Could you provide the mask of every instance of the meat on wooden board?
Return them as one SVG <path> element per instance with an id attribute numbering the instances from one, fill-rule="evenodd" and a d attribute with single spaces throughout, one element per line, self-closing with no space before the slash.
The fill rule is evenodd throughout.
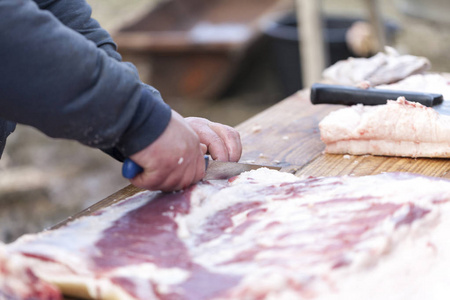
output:
<path id="1" fill-rule="evenodd" d="M 450 116 L 441 115 L 433 109 L 414 102 L 409 102 L 404 97 L 400 97 L 395 101 L 390 99 L 386 105 L 370 106 L 357 105 L 332 112 L 319 123 L 319 127 L 322 141 L 326 144 L 326 153 L 362 155 L 366 154 L 377 155 L 409 157 L 450 157 Z"/>
<path id="2" fill-rule="evenodd" d="M 447 271 L 450 267 L 450 246 L 447 242 L 450 228 L 450 181 L 409 174 L 386 174 L 358 177 L 299 178 L 291 174 L 260 168 L 227 181 L 202 182 L 183 192 L 167 194 L 142 192 L 88 216 L 78 219 L 59 229 L 26 236 L 7 246 L 8 253 L 22 256 L 37 277 L 57 285 L 66 293 L 96 299 L 390 299 L 446 299 L 448 292 Z"/>

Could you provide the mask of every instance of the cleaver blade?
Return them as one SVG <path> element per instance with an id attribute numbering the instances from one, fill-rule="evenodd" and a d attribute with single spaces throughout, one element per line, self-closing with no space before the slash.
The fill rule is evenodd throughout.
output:
<path id="1" fill-rule="evenodd" d="M 311 94 L 310 98 L 312 104 L 330 104 L 353 105 L 359 104 L 370 105 L 375 105 L 386 104 L 388 100 L 394 100 L 403 95 L 408 101 L 421 103 L 423 106 L 431 107 L 441 114 L 450 115 L 450 101 L 444 101 L 442 94 L 410 91 L 392 90 L 372 88 L 365 89 L 347 86 L 316 83 L 311 86 Z"/>
<path id="2" fill-rule="evenodd" d="M 208 160 L 205 157 L 205 162 L 207 163 L 206 174 L 204 178 L 206 180 L 213 180 L 228 179 L 232 177 L 240 174 L 243 172 L 258 169 L 264 167 L 269 169 L 280 170 L 280 167 L 265 165 L 250 164 L 234 162 L 224 162 L 220 161 Z"/>

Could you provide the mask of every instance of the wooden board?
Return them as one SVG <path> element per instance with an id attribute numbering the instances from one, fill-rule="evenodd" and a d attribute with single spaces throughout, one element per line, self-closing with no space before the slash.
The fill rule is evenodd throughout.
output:
<path id="1" fill-rule="evenodd" d="M 94 212 L 118 202 L 139 192 L 143 191 L 143 190 L 132 185 L 129 185 L 124 188 L 102 200 L 98 202 L 86 209 L 74 215 L 59 223 L 55 225 L 50 228 L 51 230 L 56 229 L 63 226 L 72 221 L 83 216 L 90 215 Z"/>
<path id="2" fill-rule="evenodd" d="M 243 145 L 243 150 L 242 161 L 253 161 L 259 164 L 277 164 L 283 167 L 283 170 L 293 172 L 310 163 L 323 153 L 324 145 L 320 139 L 320 133 L 318 127 L 320 120 L 330 112 L 339 106 L 314 106 L 309 103 L 309 90 L 302 90 L 241 124 L 236 127 L 240 133 Z"/>
<path id="3" fill-rule="evenodd" d="M 333 176 L 352 175 L 357 176 L 377 174 L 384 172 L 411 172 L 430 176 L 450 178 L 450 159 L 405 158 L 374 156 L 366 155 L 362 156 L 334 155 L 323 153 L 325 146 L 320 139 L 318 124 L 329 112 L 343 107 L 338 105 L 312 105 L 309 100 L 309 90 L 302 90 L 246 121 L 236 127 L 240 133 L 243 145 L 243 154 L 240 162 L 251 162 L 262 164 L 283 166 L 282 171 L 290 172 L 298 176 Z M 141 190 L 130 185 L 82 212 L 57 225 L 53 228 L 61 226 L 69 221 L 84 215 L 88 215 L 101 208 L 108 206 L 134 194 Z"/>

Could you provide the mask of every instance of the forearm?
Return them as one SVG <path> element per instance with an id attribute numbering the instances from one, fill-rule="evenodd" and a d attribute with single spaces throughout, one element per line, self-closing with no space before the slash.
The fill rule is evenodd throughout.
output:
<path id="1" fill-rule="evenodd" d="M 0 27 L 9 29 L 0 31 L 0 103 L 0 117 L 13 121 L 33 126 L 50 136 L 77 140 L 84 144 L 102 149 L 117 147 L 125 155 L 129 155 L 155 140 L 165 128 L 170 118 L 170 109 L 150 93 L 144 93 L 136 74 L 123 64 L 112 58 L 77 32 L 66 27 L 50 13 L 39 10 L 33 2 L 10 0 L 0 1 Z"/>

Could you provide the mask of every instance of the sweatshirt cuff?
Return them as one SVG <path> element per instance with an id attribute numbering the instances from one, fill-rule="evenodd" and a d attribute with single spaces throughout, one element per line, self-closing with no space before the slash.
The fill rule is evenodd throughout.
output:
<path id="1" fill-rule="evenodd" d="M 171 117 L 171 108 L 148 89 L 142 88 L 140 100 L 132 121 L 128 128 L 123 135 L 116 147 L 126 158 L 136 153 L 145 148 L 157 139 L 163 132 L 169 124 Z"/>

